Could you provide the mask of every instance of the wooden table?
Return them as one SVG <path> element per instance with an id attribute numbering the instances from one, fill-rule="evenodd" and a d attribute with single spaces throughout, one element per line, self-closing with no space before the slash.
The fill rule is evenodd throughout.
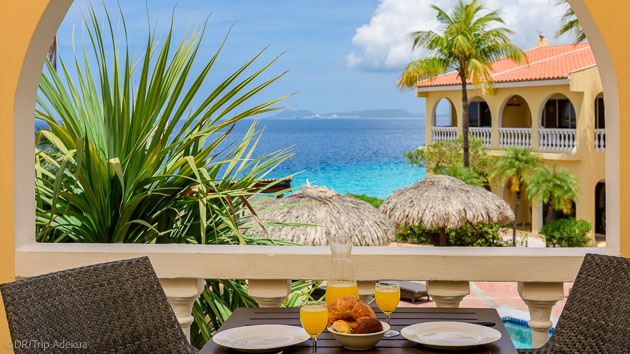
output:
<path id="1" fill-rule="evenodd" d="M 397 309 L 392 315 L 391 322 L 392 328 L 399 331 L 403 327 L 417 323 L 432 321 L 461 321 L 465 322 L 482 321 L 493 322 L 497 324 L 493 327 L 502 333 L 502 339 L 490 345 L 478 347 L 473 350 L 458 351 L 453 353 L 502 353 L 516 354 L 516 350 L 496 310 L 492 309 L 474 309 L 458 308 L 454 309 L 438 308 L 402 308 Z M 219 331 L 247 325 L 268 324 L 280 324 L 300 326 L 299 315 L 299 308 L 238 308 L 224 324 Z M 449 353 L 449 351 L 443 351 L 433 350 L 407 340 L 401 336 L 389 338 L 383 338 L 374 349 L 367 351 L 355 352 L 343 349 L 331 334 L 326 331 L 318 337 L 318 352 L 322 354 L 333 353 L 417 353 L 425 354 L 432 353 Z M 201 350 L 201 354 L 234 353 L 234 351 L 220 347 L 211 340 Z M 304 354 L 311 353 L 312 342 L 310 340 L 284 351 L 285 354 Z M 385 320 L 385 315 L 376 309 L 377 316 L 381 319 Z"/>

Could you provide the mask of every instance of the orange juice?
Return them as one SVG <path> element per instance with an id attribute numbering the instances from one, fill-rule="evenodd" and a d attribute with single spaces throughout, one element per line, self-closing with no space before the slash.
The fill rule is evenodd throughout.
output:
<path id="1" fill-rule="evenodd" d="M 300 309 L 300 320 L 303 327 L 306 332 L 314 338 L 321 334 L 326 327 L 328 320 L 328 312 L 327 307 L 322 305 L 323 306 L 302 306 Z"/>
<path id="2" fill-rule="evenodd" d="M 395 287 L 377 287 L 375 291 L 375 299 L 378 306 L 382 312 L 388 315 L 392 313 L 397 307 L 399 303 L 400 297 L 400 292 L 399 288 Z"/>
<path id="3" fill-rule="evenodd" d="M 356 282 L 344 281 L 333 281 L 335 282 L 328 283 L 326 287 L 326 303 L 329 305 L 341 298 L 345 296 L 350 296 L 359 297 L 358 288 Z"/>

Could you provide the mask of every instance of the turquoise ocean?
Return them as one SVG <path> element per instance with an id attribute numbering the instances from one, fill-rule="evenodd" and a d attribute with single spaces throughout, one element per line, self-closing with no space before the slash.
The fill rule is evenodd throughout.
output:
<path id="1" fill-rule="evenodd" d="M 341 193 L 363 194 L 384 199 L 394 191 L 417 182 L 425 177 L 425 168 L 410 167 L 405 164 L 403 153 L 424 144 L 425 136 L 425 123 L 423 118 L 386 118 L 352 119 L 260 119 L 259 128 L 265 128 L 256 150 L 257 154 L 266 153 L 289 147 L 295 155 L 281 164 L 269 177 L 281 177 L 295 173 L 301 172 L 293 181 L 293 186 L 305 184 L 307 180 L 314 185 L 322 185 Z M 234 132 L 236 136 L 242 135 L 253 121 L 246 120 L 238 123 Z"/>

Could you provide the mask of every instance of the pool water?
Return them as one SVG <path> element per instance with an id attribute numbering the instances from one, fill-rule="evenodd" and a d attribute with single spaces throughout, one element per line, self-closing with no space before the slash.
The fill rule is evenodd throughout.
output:
<path id="1" fill-rule="evenodd" d="M 517 349 L 526 349 L 532 347 L 532 332 L 531 328 L 527 325 L 527 321 L 510 317 L 502 318 L 503 323 L 507 330 L 509 335 Z M 554 328 L 550 328 L 549 334 L 550 338 L 553 332 Z"/>

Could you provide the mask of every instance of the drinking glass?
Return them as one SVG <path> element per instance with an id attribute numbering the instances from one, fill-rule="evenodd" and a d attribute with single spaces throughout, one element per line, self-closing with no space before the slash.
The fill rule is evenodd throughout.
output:
<path id="1" fill-rule="evenodd" d="M 328 320 L 328 311 L 326 302 L 322 301 L 308 301 L 301 306 L 300 311 L 300 320 L 304 329 L 313 339 L 313 349 L 312 353 L 317 353 L 317 338 L 323 331 L 326 327 Z"/>
<path id="2" fill-rule="evenodd" d="M 400 287 L 398 283 L 381 281 L 376 284 L 375 291 L 375 299 L 379 308 L 387 317 L 386 321 L 390 326 L 390 330 L 383 335 L 386 337 L 391 337 L 399 335 L 400 333 L 391 329 L 390 318 L 391 313 L 395 311 L 399 303 L 400 297 Z"/>

